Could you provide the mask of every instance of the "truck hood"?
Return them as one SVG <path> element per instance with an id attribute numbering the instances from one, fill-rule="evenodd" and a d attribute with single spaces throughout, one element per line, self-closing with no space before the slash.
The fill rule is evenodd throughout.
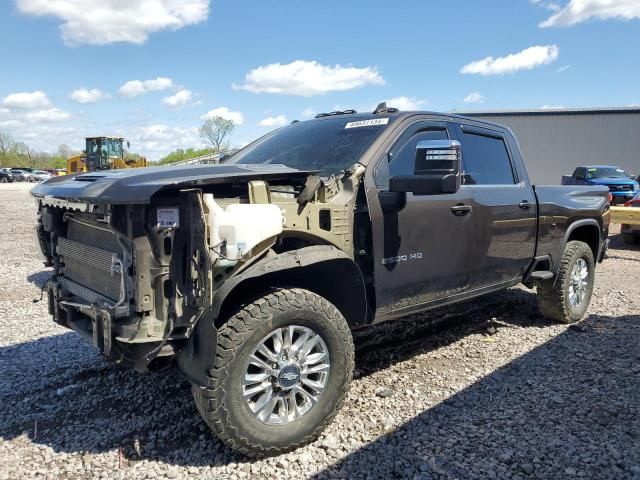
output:
<path id="1" fill-rule="evenodd" d="M 614 177 L 605 177 L 603 178 L 591 179 L 587 180 L 588 183 L 594 185 L 624 185 L 633 184 L 637 183 L 633 179 Z"/>
<path id="2" fill-rule="evenodd" d="M 78 175 L 69 175 L 54 177 L 36 186 L 31 190 L 31 194 L 38 198 L 50 197 L 70 201 L 86 202 L 92 204 L 148 204 L 152 196 L 162 190 L 177 188 L 195 187 L 232 182 L 248 181 L 257 179 L 268 180 L 303 178 L 314 172 L 298 170 L 282 165 L 221 164 L 223 165 L 163 166 L 92 172 Z"/>

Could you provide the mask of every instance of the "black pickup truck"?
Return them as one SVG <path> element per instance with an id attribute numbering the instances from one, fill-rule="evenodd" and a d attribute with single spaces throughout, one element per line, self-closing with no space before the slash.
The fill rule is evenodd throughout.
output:
<path id="1" fill-rule="evenodd" d="M 47 286 L 50 313 L 56 323 L 78 331 L 110 360 L 142 372 L 175 363 L 190 382 L 198 409 L 209 427 L 231 447 L 249 455 L 278 454 L 314 440 L 333 417 L 343 401 L 352 376 L 354 353 L 351 331 L 381 321 L 472 298 L 522 283 L 537 290 L 541 315 L 562 322 L 576 322 L 586 314 L 593 288 L 596 265 L 606 254 L 609 217 L 608 188 L 600 186 L 535 186 L 530 183 L 518 145 L 511 131 L 499 125 L 453 115 L 424 112 L 399 112 L 381 104 L 374 113 L 334 112 L 278 129 L 250 144 L 222 165 L 140 168 L 53 178 L 31 190 L 38 204 L 38 236 L 47 264 L 55 270 Z"/>

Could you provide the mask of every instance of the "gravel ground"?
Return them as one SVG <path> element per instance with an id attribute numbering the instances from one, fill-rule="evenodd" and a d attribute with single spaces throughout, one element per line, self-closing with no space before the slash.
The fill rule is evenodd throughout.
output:
<path id="1" fill-rule="evenodd" d="M 0 480 L 23 478 L 416 478 L 556 478 L 640 478 L 640 249 L 624 246 L 619 235 L 613 235 L 609 259 L 599 267 L 589 317 L 573 327 L 552 324 L 540 317 L 531 290 L 516 288 L 478 300 L 375 327 L 356 335 L 357 374 L 344 408 L 317 442 L 290 454 L 262 460 L 248 460 L 228 450 L 207 429 L 198 416 L 186 382 L 174 370 L 143 376 L 109 365 L 75 334 L 54 325 L 46 312 L 45 302 L 33 303 L 49 273 L 42 266 L 33 234 L 35 211 L 26 183 L 0 186 L 0 422 Z"/>

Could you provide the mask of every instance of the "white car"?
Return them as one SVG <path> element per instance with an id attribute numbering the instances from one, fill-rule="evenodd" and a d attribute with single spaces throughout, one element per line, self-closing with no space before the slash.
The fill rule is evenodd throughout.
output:
<path id="1" fill-rule="evenodd" d="M 28 176 L 28 181 L 31 182 L 37 182 L 47 180 L 53 177 L 54 176 L 50 173 L 42 170 L 33 170 Z"/>

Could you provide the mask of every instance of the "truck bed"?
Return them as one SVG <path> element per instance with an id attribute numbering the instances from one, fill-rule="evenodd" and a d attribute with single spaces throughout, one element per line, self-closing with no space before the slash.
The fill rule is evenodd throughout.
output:
<path id="1" fill-rule="evenodd" d="M 604 186 L 592 186 L 584 185 L 560 186 L 534 185 L 534 191 L 537 197 L 539 218 L 538 231 L 538 240 L 536 250 L 536 256 L 549 255 L 554 263 L 563 247 L 566 233 L 576 222 L 587 223 L 597 223 L 601 234 L 600 240 L 604 239 L 608 233 L 609 213 L 608 188 Z M 598 256 L 596 251 L 594 257 Z"/>

